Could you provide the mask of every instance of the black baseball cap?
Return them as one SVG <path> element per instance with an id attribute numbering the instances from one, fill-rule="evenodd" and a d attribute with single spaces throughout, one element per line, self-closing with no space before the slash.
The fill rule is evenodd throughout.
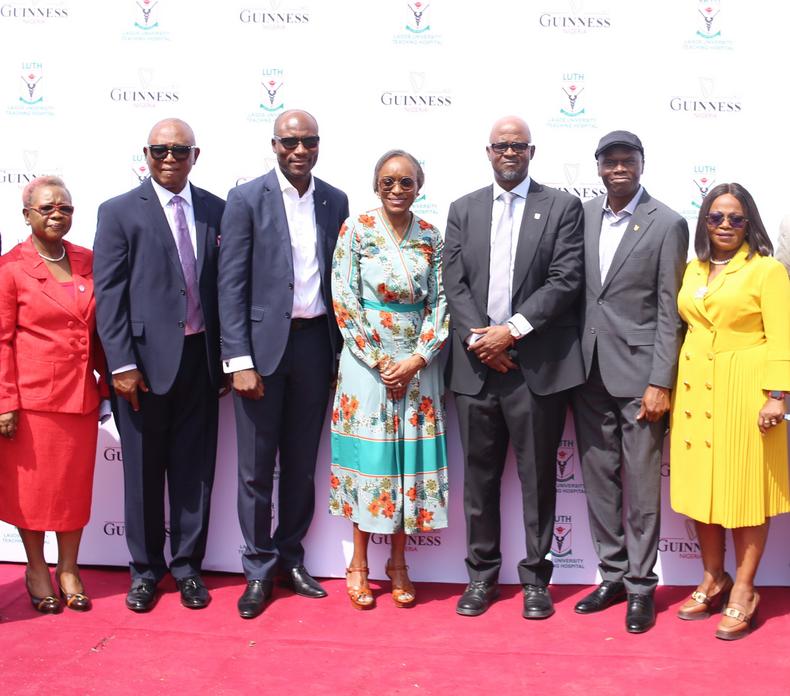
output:
<path id="1" fill-rule="evenodd" d="M 639 151 L 644 157 L 644 151 L 642 143 L 638 136 L 628 131 L 622 130 L 617 130 L 609 133 L 602 137 L 595 152 L 596 160 L 600 154 L 610 148 L 616 146 L 621 146 L 630 148 Z"/>

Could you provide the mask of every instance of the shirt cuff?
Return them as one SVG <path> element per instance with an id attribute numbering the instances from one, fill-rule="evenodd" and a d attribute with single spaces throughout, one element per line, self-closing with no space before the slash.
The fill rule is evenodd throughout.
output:
<path id="1" fill-rule="evenodd" d="M 466 340 L 467 346 L 471 347 L 476 341 L 480 339 L 481 335 L 482 334 L 475 334 L 473 333 L 468 336 Z"/>
<path id="2" fill-rule="evenodd" d="M 131 370 L 137 369 L 137 365 L 135 364 L 128 364 L 130 365 L 125 365 L 118 368 L 112 371 L 113 376 L 114 375 Z"/>
<path id="3" fill-rule="evenodd" d="M 99 410 L 99 423 L 103 425 L 109 420 L 112 415 L 111 406 L 110 400 L 106 399 L 102 399 L 100 403 Z"/>
<path id="4" fill-rule="evenodd" d="M 240 356 L 226 360 L 223 360 L 223 369 L 224 373 L 229 374 L 239 371 L 249 369 L 254 369 L 254 364 L 251 356 L 247 355 L 243 356 Z"/>
<path id="5" fill-rule="evenodd" d="M 519 313 L 515 313 L 507 322 L 511 330 L 511 333 L 516 339 L 521 338 L 533 331 L 533 327 L 525 317 Z"/>

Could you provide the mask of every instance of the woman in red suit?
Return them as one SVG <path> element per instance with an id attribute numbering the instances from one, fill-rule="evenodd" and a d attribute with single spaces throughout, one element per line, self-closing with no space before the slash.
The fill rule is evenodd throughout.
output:
<path id="1" fill-rule="evenodd" d="M 104 373 L 103 357 L 96 337 L 91 251 L 62 240 L 71 227 L 74 208 L 63 181 L 55 177 L 37 177 L 23 191 L 23 216 L 33 235 L 0 258 L 0 519 L 17 526 L 27 554 L 26 587 L 34 607 L 42 613 L 57 613 L 64 602 L 70 609 L 86 611 L 91 605 L 80 580 L 77 557 L 83 527 L 89 520 L 101 390 L 107 392 L 93 372 Z M 55 530 L 58 544 L 58 562 L 55 575 L 60 597 L 56 596 L 44 554 L 44 530 Z"/>

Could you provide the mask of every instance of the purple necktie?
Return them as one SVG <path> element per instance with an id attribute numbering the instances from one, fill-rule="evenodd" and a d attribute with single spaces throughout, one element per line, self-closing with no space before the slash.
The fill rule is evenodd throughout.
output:
<path id="1" fill-rule="evenodd" d="M 174 210 L 174 215 L 176 230 L 176 242 L 186 285 L 187 307 L 186 317 L 188 329 L 192 332 L 199 332 L 204 330 L 204 324 L 197 283 L 196 260 L 183 207 L 184 199 L 177 195 L 171 199 Z"/>

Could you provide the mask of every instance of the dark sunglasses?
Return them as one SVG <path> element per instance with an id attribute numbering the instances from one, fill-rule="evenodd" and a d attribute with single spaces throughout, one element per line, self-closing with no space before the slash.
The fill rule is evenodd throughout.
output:
<path id="1" fill-rule="evenodd" d="M 31 210 L 36 212 L 43 216 L 49 216 L 57 210 L 63 215 L 70 216 L 74 213 L 74 206 L 66 204 L 47 204 L 37 208 L 32 206 L 27 208 L 27 210 Z"/>
<path id="2" fill-rule="evenodd" d="M 410 177 L 403 177 L 399 179 L 396 179 L 392 177 L 383 177 L 378 181 L 380 191 L 385 192 L 391 192 L 394 188 L 396 184 L 400 186 L 401 190 L 405 192 L 411 191 L 415 188 L 416 184 L 415 180 Z"/>
<path id="3" fill-rule="evenodd" d="M 730 226 L 734 229 L 742 229 L 749 220 L 744 216 L 739 214 L 730 213 L 725 216 L 722 212 L 713 212 L 706 215 L 705 218 L 707 224 L 713 227 L 719 227 L 723 222 L 726 216 Z"/>
<path id="4" fill-rule="evenodd" d="M 524 153 L 531 145 L 531 143 L 523 142 L 498 142 L 490 144 L 491 149 L 500 154 L 504 154 L 508 149 L 512 148 L 515 152 Z"/>
<path id="5" fill-rule="evenodd" d="M 315 149 L 318 145 L 320 140 L 319 136 L 293 137 L 288 136 L 284 137 L 273 135 L 274 139 L 278 141 L 285 149 L 292 150 L 297 148 L 300 142 L 307 149 Z"/>
<path id="6" fill-rule="evenodd" d="M 171 146 L 158 144 L 154 145 L 149 144 L 147 147 L 152 158 L 156 160 L 163 160 L 167 157 L 168 153 L 172 154 L 174 159 L 180 161 L 186 160 L 195 148 L 193 145 L 175 145 Z"/>

